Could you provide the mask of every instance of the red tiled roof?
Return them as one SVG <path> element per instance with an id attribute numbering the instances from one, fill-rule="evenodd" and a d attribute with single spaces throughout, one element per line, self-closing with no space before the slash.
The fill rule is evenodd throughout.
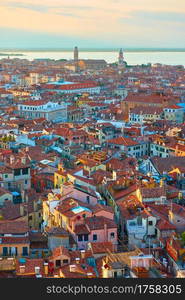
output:
<path id="1" fill-rule="evenodd" d="M 158 221 L 156 227 L 160 230 L 175 230 L 176 228 L 174 225 L 163 219 L 162 219 Z"/>
<path id="2" fill-rule="evenodd" d="M 43 274 L 44 272 L 44 260 L 42 259 L 27 259 L 26 257 L 25 261 L 27 261 L 23 264 L 22 262 L 21 264 L 19 260 L 17 260 L 16 265 L 16 274 L 20 276 L 20 275 L 22 276 L 31 275 L 35 275 L 35 267 L 40 267 L 40 273 Z M 21 273 L 20 270 L 20 266 L 24 266 L 23 265 L 25 266 L 25 270 L 24 273 Z"/>
<path id="3" fill-rule="evenodd" d="M 98 84 L 94 82 L 83 82 L 85 83 L 81 83 L 67 84 L 61 85 L 47 84 L 43 87 L 47 89 L 64 90 L 71 90 L 80 89 L 93 88 L 98 86 Z"/>
<path id="4" fill-rule="evenodd" d="M 166 192 L 164 187 L 157 187 L 153 188 L 143 188 L 141 189 L 142 197 L 145 198 L 160 198 L 162 196 L 166 196 Z"/>
<path id="5" fill-rule="evenodd" d="M 114 247 L 112 243 L 113 242 L 92 242 L 90 243 L 90 247 L 92 250 L 93 254 L 104 253 L 108 253 L 108 251 L 113 252 L 114 252 Z"/>
<path id="6" fill-rule="evenodd" d="M 98 230 L 103 229 L 106 224 L 107 226 L 107 228 L 117 228 L 117 224 L 112 220 L 104 217 L 102 216 L 95 216 L 91 217 L 87 217 L 85 220 L 85 222 L 88 226 L 90 230 Z"/>
<path id="7" fill-rule="evenodd" d="M 0 221 L 0 234 L 15 234 L 24 233 L 28 232 L 28 226 L 26 222 L 24 221 L 8 221 L 2 220 L 4 221 Z"/>
<path id="8" fill-rule="evenodd" d="M 89 234 L 90 232 L 90 231 L 86 225 L 87 224 L 80 224 L 75 226 L 75 231 L 74 229 L 75 234 Z"/>
<path id="9" fill-rule="evenodd" d="M 2 244 L 26 244 L 30 243 L 30 242 L 28 237 L 1 237 L 2 241 Z"/>
<path id="10" fill-rule="evenodd" d="M 151 115 L 155 114 L 160 115 L 163 111 L 164 110 L 160 107 L 156 107 L 150 106 L 147 107 L 143 106 L 137 106 L 139 107 L 135 107 L 130 109 L 130 113 L 137 114 L 142 114 L 140 115 L 149 114 L 153 114 Z"/>
<path id="11" fill-rule="evenodd" d="M 70 269 L 70 265 L 64 266 L 60 269 L 65 279 L 66 278 L 86 278 L 90 277 L 95 278 L 97 277 L 93 267 L 91 267 L 88 265 L 82 264 L 84 265 L 84 269 L 80 264 L 75 264 L 75 270 L 71 272 Z M 93 275 L 90 275 L 91 274 Z"/>
<path id="12" fill-rule="evenodd" d="M 34 100 L 30 101 L 26 101 L 22 103 L 21 104 L 21 105 L 28 106 L 38 106 L 46 104 L 48 101 L 42 100 Z"/>
<path id="13" fill-rule="evenodd" d="M 110 144 L 121 145 L 128 146 L 132 146 L 137 144 L 138 143 L 129 138 L 125 137 L 119 137 L 117 138 L 111 139 L 107 141 L 109 145 Z"/>

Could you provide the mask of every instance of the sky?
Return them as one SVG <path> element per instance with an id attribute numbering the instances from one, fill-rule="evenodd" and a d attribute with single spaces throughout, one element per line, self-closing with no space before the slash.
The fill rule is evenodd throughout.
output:
<path id="1" fill-rule="evenodd" d="M 116 48 L 120 47 L 129 48 L 185 48 L 185 0 L 80 0 L 0 0 L 0 48 L 14 48 L 18 49 L 25 48 L 72 48 L 77 45 L 82 48 Z"/>

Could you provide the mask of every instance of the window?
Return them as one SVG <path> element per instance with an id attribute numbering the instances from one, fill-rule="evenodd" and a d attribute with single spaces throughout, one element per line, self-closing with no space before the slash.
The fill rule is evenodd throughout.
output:
<path id="1" fill-rule="evenodd" d="M 116 271 L 114 273 L 114 278 L 117 278 L 118 275 Z"/>
<path id="2" fill-rule="evenodd" d="M 22 254 L 23 256 L 27 256 L 28 254 L 28 247 L 23 247 L 22 250 L 23 251 Z"/>
<path id="3" fill-rule="evenodd" d="M 84 241 L 88 241 L 88 234 L 84 234 Z"/>
<path id="4" fill-rule="evenodd" d="M 8 178 L 8 174 L 6 174 L 5 173 L 4 178 Z"/>
<path id="5" fill-rule="evenodd" d="M 68 259 L 64 259 L 63 262 L 63 264 L 68 264 Z"/>
<path id="6" fill-rule="evenodd" d="M 93 234 L 93 241 L 96 241 L 97 239 L 97 234 Z"/>
<path id="7" fill-rule="evenodd" d="M 56 267 L 61 267 L 61 260 L 56 260 Z"/>
<path id="8" fill-rule="evenodd" d="M 8 254 L 8 247 L 3 247 L 3 256 L 7 256 Z"/>
<path id="9" fill-rule="evenodd" d="M 83 241 L 83 235 L 81 234 L 79 235 L 78 236 L 78 241 Z"/>
<path id="10" fill-rule="evenodd" d="M 25 180 L 25 184 L 29 183 L 27 182 L 29 181 Z"/>
<path id="11" fill-rule="evenodd" d="M 112 240 L 115 236 L 115 233 L 113 232 L 112 233 L 111 231 L 110 236 Z"/>
<path id="12" fill-rule="evenodd" d="M 29 221 L 32 220 L 32 215 L 29 216 Z"/>
<path id="13" fill-rule="evenodd" d="M 25 175 L 29 174 L 28 173 L 28 168 L 23 168 L 22 170 L 22 174 Z"/>
<path id="14" fill-rule="evenodd" d="M 150 226 L 154 225 L 153 224 L 153 221 L 149 221 L 148 224 Z"/>
<path id="15" fill-rule="evenodd" d="M 14 176 L 18 176 L 22 173 L 20 173 L 20 169 L 15 169 L 14 172 Z"/>

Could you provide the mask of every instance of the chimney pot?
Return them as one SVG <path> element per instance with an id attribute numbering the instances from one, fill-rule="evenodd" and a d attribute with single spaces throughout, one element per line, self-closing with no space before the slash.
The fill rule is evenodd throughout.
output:
<path id="1" fill-rule="evenodd" d="M 48 263 L 44 263 L 44 271 L 45 275 L 48 275 L 49 271 L 48 270 Z"/>
<path id="2" fill-rule="evenodd" d="M 38 275 L 40 274 L 40 267 L 35 267 L 35 274 Z"/>
<path id="3" fill-rule="evenodd" d="M 18 268 L 20 269 L 20 273 L 23 273 L 21 274 L 25 273 L 25 265 L 22 265 Z"/>
<path id="4" fill-rule="evenodd" d="M 70 272 L 75 272 L 76 268 L 76 265 L 69 265 Z"/>
<path id="5" fill-rule="evenodd" d="M 84 259 L 85 257 L 85 250 L 81 250 L 81 258 Z"/>
<path id="6" fill-rule="evenodd" d="M 76 258 L 75 259 L 76 263 L 79 264 L 80 262 L 80 258 L 78 257 Z"/>
<path id="7" fill-rule="evenodd" d="M 15 158 L 12 154 L 10 157 L 10 164 L 13 164 L 15 160 Z"/>

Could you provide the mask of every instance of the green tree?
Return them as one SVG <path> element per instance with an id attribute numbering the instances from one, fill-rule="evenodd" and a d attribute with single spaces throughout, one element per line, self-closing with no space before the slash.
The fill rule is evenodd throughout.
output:
<path id="1" fill-rule="evenodd" d="M 181 235 L 183 243 L 185 244 L 185 233 L 184 231 Z"/>

